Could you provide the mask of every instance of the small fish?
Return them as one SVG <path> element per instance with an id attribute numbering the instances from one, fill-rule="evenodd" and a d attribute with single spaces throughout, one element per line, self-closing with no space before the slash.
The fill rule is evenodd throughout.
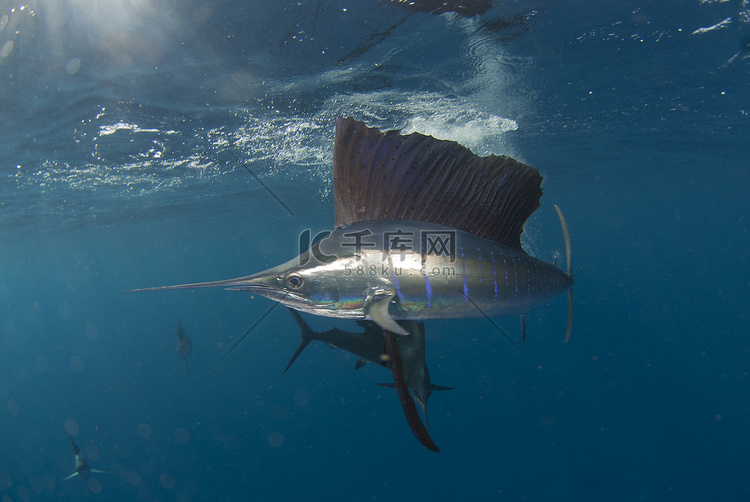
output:
<path id="1" fill-rule="evenodd" d="M 382 330 L 377 324 L 371 321 L 357 321 L 358 325 L 364 329 L 362 333 L 341 330 L 337 328 L 325 331 L 314 331 L 296 311 L 289 309 L 300 329 L 301 342 L 284 370 L 284 374 L 311 341 L 319 341 L 325 343 L 331 347 L 342 349 L 359 357 L 354 369 L 358 369 L 370 362 L 390 368 L 390 360 L 384 346 Z M 409 332 L 410 336 L 399 337 L 397 341 L 400 352 L 404 380 L 419 405 L 428 424 L 427 403 L 432 391 L 452 390 L 452 387 L 439 386 L 431 383 L 429 370 L 425 358 L 425 334 L 423 322 L 403 322 L 399 323 Z M 395 388 L 393 383 L 378 383 L 382 387 Z"/>
<path id="2" fill-rule="evenodd" d="M 334 230 L 293 260 L 256 274 L 228 280 L 140 289 L 135 291 L 222 287 L 261 295 L 299 311 L 328 317 L 372 320 L 382 328 L 403 336 L 408 333 L 396 320 L 485 317 L 526 313 L 568 290 L 568 321 L 564 340 L 568 341 L 572 327 L 572 272 L 569 235 L 561 211 L 555 206 L 563 226 L 568 270 L 530 256 L 522 249 L 520 240 L 524 222 L 540 205 L 542 177 L 536 169 L 505 156 L 479 157 L 456 142 L 440 140 L 417 133 L 403 135 L 397 130 L 382 132 L 352 118 L 338 118 L 333 163 L 333 183 L 335 214 Z"/>
<path id="3" fill-rule="evenodd" d="M 90 467 L 71 436 L 69 435 L 70 442 L 75 455 L 75 463 L 74 470 L 70 475 L 63 479 L 63 481 L 78 476 L 87 480 L 91 477 L 91 473 L 107 473 L 109 472 L 90 468 Z"/>
<path id="4" fill-rule="evenodd" d="M 190 339 L 186 334 L 183 329 L 180 322 L 178 325 L 178 335 L 177 352 L 183 357 L 186 367 L 186 371 L 189 375 L 189 369 L 187 360 L 187 356 L 189 355 L 192 350 L 192 343 Z"/>

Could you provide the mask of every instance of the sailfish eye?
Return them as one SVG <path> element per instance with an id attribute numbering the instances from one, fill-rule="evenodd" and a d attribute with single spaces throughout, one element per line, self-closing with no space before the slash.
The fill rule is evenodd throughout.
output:
<path id="1" fill-rule="evenodd" d="M 299 289 L 304 283 L 303 277 L 296 273 L 291 273 L 286 278 L 286 282 L 288 286 L 292 289 Z"/>

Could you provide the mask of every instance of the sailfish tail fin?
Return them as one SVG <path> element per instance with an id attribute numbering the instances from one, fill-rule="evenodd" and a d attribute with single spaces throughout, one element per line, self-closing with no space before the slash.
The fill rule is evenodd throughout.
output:
<path id="1" fill-rule="evenodd" d="M 572 331 L 573 317 L 573 303 L 572 282 L 573 278 L 572 267 L 572 250 L 568 226 L 563 214 L 559 207 L 555 203 L 554 207 L 558 215 L 563 232 L 566 254 L 566 271 L 571 279 L 571 286 L 568 290 L 568 318 L 564 342 L 568 342 Z"/>
<path id="2" fill-rule="evenodd" d="M 310 342 L 314 340 L 314 332 L 297 311 L 290 309 L 289 310 L 300 328 L 301 341 L 295 352 L 289 361 L 283 373 L 285 374 L 297 358 Z"/>

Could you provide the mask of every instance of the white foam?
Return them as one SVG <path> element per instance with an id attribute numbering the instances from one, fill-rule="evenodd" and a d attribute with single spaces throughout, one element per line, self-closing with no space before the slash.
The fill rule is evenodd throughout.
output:
<path id="1" fill-rule="evenodd" d="M 732 18 L 728 17 L 722 21 L 713 25 L 708 27 L 704 27 L 697 29 L 690 34 L 695 35 L 704 34 L 709 32 L 718 30 L 726 28 L 732 23 Z"/>

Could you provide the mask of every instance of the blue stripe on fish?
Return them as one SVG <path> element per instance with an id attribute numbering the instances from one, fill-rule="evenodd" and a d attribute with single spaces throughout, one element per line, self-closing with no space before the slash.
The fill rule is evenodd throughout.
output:
<path id="1" fill-rule="evenodd" d="M 425 287 L 427 296 L 427 306 L 432 308 L 432 304 L 431 300 L 433 292 L 432 286 L 430 282 L 429 278 L 427 274 L 424 274 L 425 283 Z"/>
<path id="2" fill-rule="evenodd" d="M 400 298 L 398 299 L 402 301 L 404 300 L 403 295 L 401 291 L 401 286 L 398 278 L 395 273 L 395 269 L 394 268 L 394 273 L 390 276 L 392 280 L 392 282 L 395 288 L 397 296 Z"/>

